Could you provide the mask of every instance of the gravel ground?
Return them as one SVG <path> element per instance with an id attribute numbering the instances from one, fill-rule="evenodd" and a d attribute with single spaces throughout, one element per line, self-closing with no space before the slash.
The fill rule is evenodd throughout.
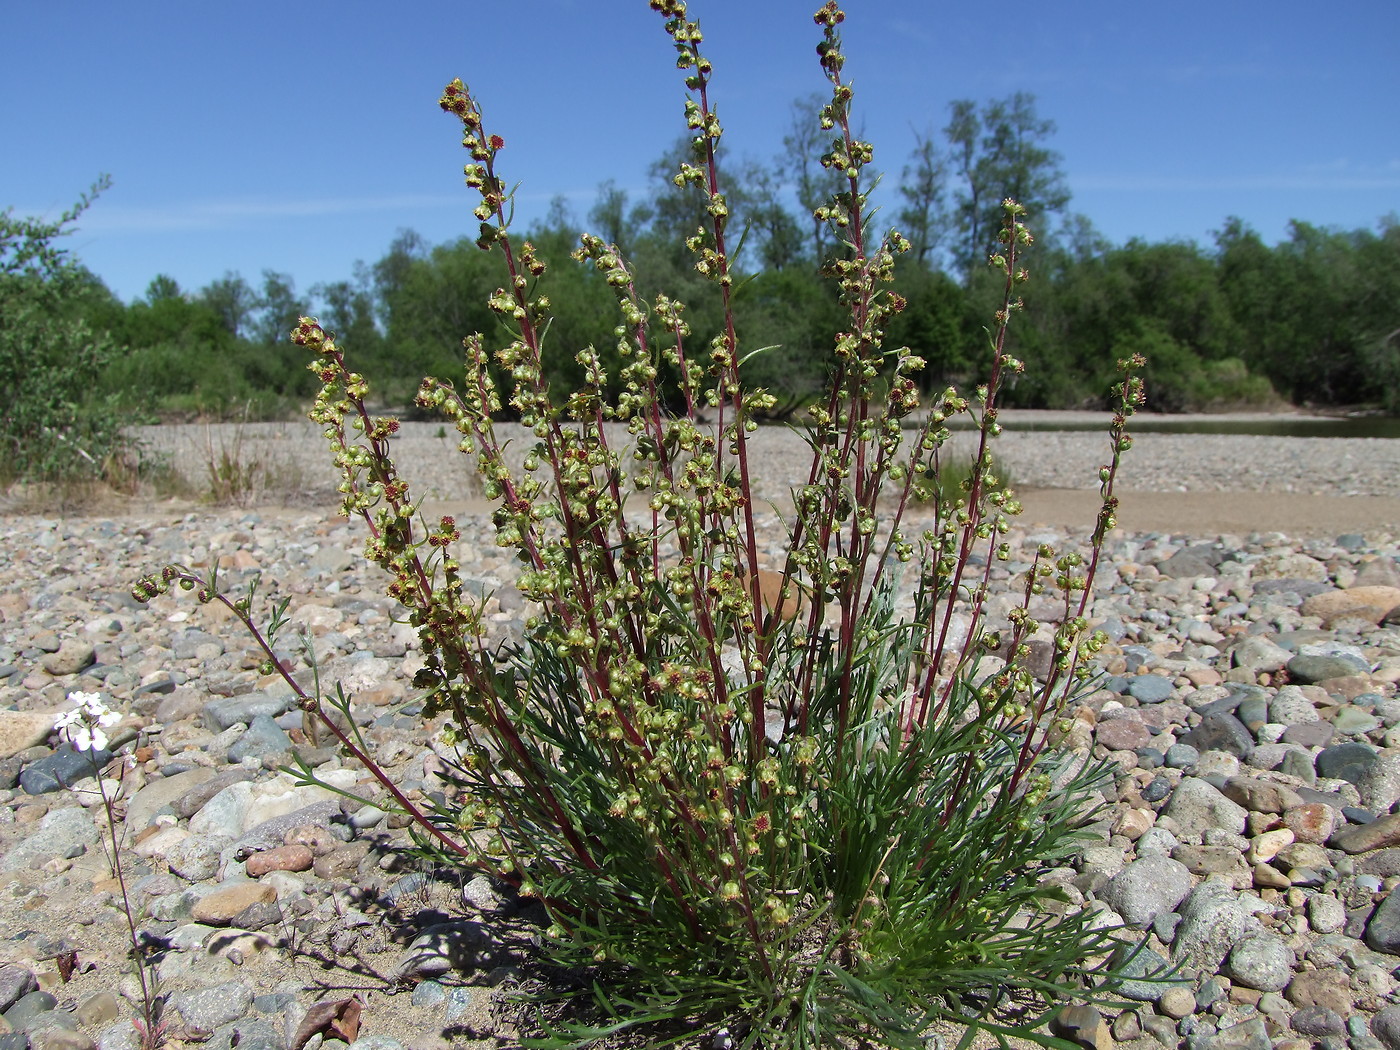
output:
<path id="1" fill-rule="evenodd" d="M 258 571 L 310 634 L 320 664 L 355 695 L 354 713 L 402 788 L 417 796 L 442 788 L 440 744 L 414 708 L 418 641 L 361 556 L 361 531 L 334 515 L 324 448 L 311 424 L 161 428 L 145 433 L 197 494 L 220 458 L 261 472 L 254 508 L 132 501 L 110 515 L 0 517 L 0 1050 L 134 1050 L 134 985 L 125 956 L 125 929 L 99 840 L 105 831 L 89 770 L 52 733 L 71 691 L 97 692 L 124 717 L 112 740 L 128 764 L 110 769 L 140 927 L 155 938 L 171 1048 L 344 1050 L 327 1025 L 299 1043 L 316 1010 L 363 1010 L 358 1050 L 439 1050 L 511 1046 L 513 1032 L 492 1007 L 493 989 L 520 976 L 531 917 L 487 882 L 424 869 L 402 852 L 405 830 L 379 809 L 296 787 L 278 771 L 296 746 L 326 780 L 374 792 L 356 765 L 306 737 L 301 715 L 225 616 L 171 596 L 143 606 L 129 599 L 131 579 L 170 560 L 223 569 L 229 587 Z M 1101 687 L 1075 707 L 1062 747 L 1114 761 L 1119 769 L 1083 850 L 1043 877 L 1180 971 L 1172 982 L 1134 985 L 1127 1007 L 1066 1013 L 1056 1031 L 1093 1050 L 1308 1050 L 1400 1050 L 1400 522 L 1289 537 L 1251 525 L 1230 535 L 1202 515 L 1188 525 L 1113 534 L 1089 615 L 1112 639 L 1100 655 Z M 1186 507 L 1301 502 L 1396 505 L 1400 441 L 1146 435 L 1133 450 L 1124 488 Z M 998 450 L 1021 488 L 1090 487 L 1106 443 L 1092 433 L 1007 433 Z M 455 553 L 494 633 L 517 635 L 529 611 L 513 585 L 518 567 L 495 546 L 479 499 Z M 472 503 L 471 469 L 432 424 L 412 424 L 396 442 L 401 468 L 426 496 Z M 1040 542 L 1082 542 L 1084 531 L 1027 524 L 1012 530 L 1013 563 L 993 569 L 988 610 L 996 627 L 1018 589 L 1015 577 Z M 798 438 L 776 427 L 760 432 L 754 452 L 769 499 L 806 474 Z M 782 534 L 771 521 L 763 534 L 771 558 Z M 304 658 L 286 653 L 299 677 L 310 673 Z"/>

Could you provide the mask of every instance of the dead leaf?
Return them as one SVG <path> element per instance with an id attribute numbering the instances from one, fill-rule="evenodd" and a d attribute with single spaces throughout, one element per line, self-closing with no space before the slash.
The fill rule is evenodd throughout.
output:
<path id="1" fill-rule="evenodd" d="M 291 1050 L 302 1050 L 314 1034 L 321 1033 L 340 1039 L 347 1043 L 353 1043 L 357 1037 L 362 1006 L 358 996 L 339 1000 L 324 1000 L 313 1005 L 309 1008 L 291 1043 Z"/>

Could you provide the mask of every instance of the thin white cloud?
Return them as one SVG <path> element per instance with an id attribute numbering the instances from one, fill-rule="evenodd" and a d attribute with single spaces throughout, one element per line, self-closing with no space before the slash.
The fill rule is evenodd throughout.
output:
<path id="1" fill-rule="evenodd" d="M 1400 190 L 1400 174 L 1332 174 L 1317 172 L 1295 174 L 1220 176 L 1109 174 L 1074 176 L 1070 178 L 1071 186 L 1078 191 L 1168 192 L 1265 191 L 1354 192 Z"/>
<path id="2" fill-rule="evenodd" d="M 121 233 L 156 233 L 224 229 L 246 226 L 263 220 L 309 218 L 340 214 L 359 214 L 380 211 L 461 207 L 468 198 L 464 196 L 430 195 L 395 195 L 386 197 L 324 198 L 289 200 L 248 199 L 184 201 L 164 206 L 135 206 L 104 202 L 84 215 L 80 226 L 88 232 Z"/>
<path id="3" fill-rule="evenodd" d="M 124 234 L 156 234 L 238 229 L 276 220 L 314 219 L 333 215 L 360 215 L 382 212 L 461 210 L 470 217 L 473 196 L 465 189 L 461 194 L 445 195 L 409 194 L 382 196 L 277 200 L 253 198 L 183 201 L 161 206 L 122 205 L 104 200 L 81 217 L 80 228 L 89 233 Z M 518 192 L 516 198 L 518 205 L 531 206 L 548 203 L 555 194 L 543 192 Z M 570 189 L 559 194 L 571 202 L 592 200 L 597 190 Z"/>

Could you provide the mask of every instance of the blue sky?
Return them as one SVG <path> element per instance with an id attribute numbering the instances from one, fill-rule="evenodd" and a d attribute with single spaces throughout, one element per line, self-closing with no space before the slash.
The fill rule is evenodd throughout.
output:
<path id="1" fill-rule="evenodd" d="M 246 2 L 5 3 L 0 49 L 0 206 L 54 217 L 103 171 L 115 184 L 84 217 L 69 245 L 123 299 L 138 296 L 156 273 L 168 273 L 190 290 L 235 269 L 255 284 L 264 267 L 292 274 L 299 289 L 350 275 L 355 260 L 377 260 L 399 228 L 413 228 L 434 244 L 474 230 L 456 123 L 435 106 L 443 83 L 460 75 L 480 97 L 489 127 L 508 141 L 499 163 L 506 178 L 522 180 L 517 213 L 527 221 L 563 193 L 581 219 L 604 178 L 643 195 L 649 165 L 682 131 L 683 88 L 659 19 L 642 0 L 517 0 L 513 3 Z M 1240 216 L 1271 242 L 1284 236 L 1289 218 L 1355 229 L 1400 209 L 1400 5 L 1393 0 L 1315 0 L 939 4 L 910 0 L 849 0 L 843 36 L 859 114 L 882 169 L 897 175 L 919 131 L 942 128 L 952 98 L 986 100 L 1028 90 L 1059 128 L 1054 140 L 1078 210 L 1112 240 L 1208 239 L 1228 215 Z M 692 0 L 716 68 L 714 96 L 734 154 L 768 160 L 779 148 L 793 98 L 824 87 L 814 56 L 816 0 Z"/>

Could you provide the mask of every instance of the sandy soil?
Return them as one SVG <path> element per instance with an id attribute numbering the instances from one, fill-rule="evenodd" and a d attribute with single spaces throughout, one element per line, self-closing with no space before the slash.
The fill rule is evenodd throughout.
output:
<path id="1" fill-rule="evenodd" d="M 1195 535 L 1225 533 L 1282 532 L 1292 536 L 1335 536 L 1347 533 L 1393 532 L 1400 528 L 1400 499 L 1358 496 L 1354 497 L 1289 493 L 1233 492 L 1185 493 L 1138 492 L 1123 491 L 1118 518 L 1120 527 L 1130 531 L 1157 531 Z M 1061 526 L 1075 526 L 1093 522 L 1099 505 L 1098 490 L 1040 489 L 1019 492 L 1025 508 L 1021 521 Z"/>

